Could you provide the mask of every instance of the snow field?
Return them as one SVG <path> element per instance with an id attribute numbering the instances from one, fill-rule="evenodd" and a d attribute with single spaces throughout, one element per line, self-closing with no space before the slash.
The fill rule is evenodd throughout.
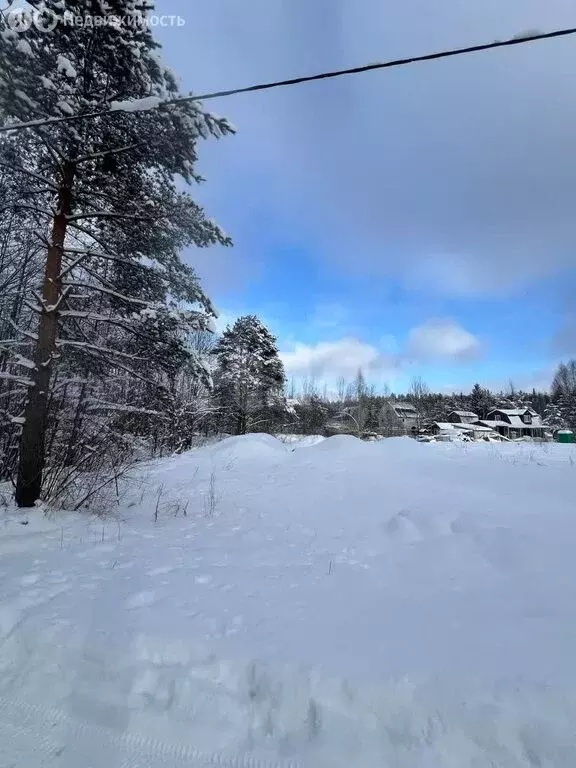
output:
<path id="1" fill-rule="evenodd" d="M 118 511 L 103 521 L 63 513 L 49 517 L 6 510 L 0 521 L 0 740 L 0 765 L 45 766 L 178 765 L 443 766 L 469 768 L 576 765 L 576 665 L 572 662 L 576 631 L 575 507 L 576 456 L 573 446 L 419 444 L 403 437 L 369 444 L 344 435 L 303 447 L 264 435 L 249 435 L 145 465 L 135 475 Z"/>

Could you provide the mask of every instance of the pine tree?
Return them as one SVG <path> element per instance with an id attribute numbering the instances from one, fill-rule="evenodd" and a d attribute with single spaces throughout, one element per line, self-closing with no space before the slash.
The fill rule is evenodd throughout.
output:
<path id="1" fill-rule="evenodd" d="M 285 384 L 284 368 L 278 352 L 275 338 L 255 315 L 240 317 L 232 327 L 225 330 L 216 348 L 218 366 L 216 374 L 216 395 L 223 414 L 223 423 L 236 434 L 244 434 L 253 427 L 272 423 L 278 416 L 286 411 L 286 404 L 283 392 Z"/>
<path id="2" fill-rule="evenodd" d="M 545 409 L 543 415 L 543 423 L 548 427 L 554 430 L 566 428 L 567 424 L 563 410 L 559 404 L 549 403 Z"/>
<path id="3" fill-rule="evenodd" d="M 570 360 L 566 363 L 561 363 L 558 368 L 554 377 L 551 390 L 553 404 L 557 407 L 557 410 L 563 422 L 563 426 L 571 429 L 576 430 L 576 360 Z"/>
<path id="4" fill-rule="evenodd" d="M 295 403 L 295 410 L 298 421 L 298 428 L 300 433 L 305 435 L 316 434 L 323 434 L 327 422 L 329 418 L 330 412 L 329 404 L 315 391 Z"/>
<path id="5" fill-rule="evenodd" d="M 181 335 L 207 328 L 212 306 L 200 287 L 193 270 L 180 261 L 179 251 L 189 245 L 230 244 L 227 238 L 185 191 L 181 192 L 174 181 L 178 175 L 188 184 L 201 180 L 195 170 L 197 139 L 231 133 L 228 122 L 205 113 L 197 101 L 162 109 L 161 101 L 179 96 L 174 76 L 162 65 L 146 17 L 152 6 L 147 0 L 81 0 L 33 2 L 54 20 L 54 31 L 47 33 L 33 26 L 22 35 L 8 28 L 0 14 L 0 119 L 26 121 L 40 117 L 108 111 L 105 116 L 75 122 L 38 126 L 33 130 L 4 135 L 0 143 L 0 166 L 20 181 L 6 201 L 6 209 L 32 225 L 38 245 L 43 248 L 43 280 L 39 291 L 26 299 L 33 321 L 25 321 L 33 329 L 20 328 L 31 350 L 23 362 L 27 369 L 19 384 L 29 385 L 23 424 L 16 498 L 20 506 L 31 506 L 40 495 L 45 458 L 50 389 L 58 365 L 66 363 L 82 377 L 105 376 L 109 372 L 143 380 L 155 388 L 154 364 L 167 349 L 181 356 Z M 67 16 L 99 16 L 112 11 L 121 23 L 96 26 L 66 24 Z M 140 351 L 125 352 L 128 337 L 141 339 Z M 181 313 L 181 301 L 194 308 Z M 140 108 L 152 105 L 158 108 L 143 113 Z M 158 323 L 153 325 L 149 311 L 155 312 Z"/>
<path id="6" fill-rule="evenodd" d="M 480 384 L 476 383 L 473 388 L 469 398 L 471 411 L 477 414 L 480 419 L 485 419 L 490 411 L 495 407 L 496 402 L 489 390 L 481 387 Z"/>
<path id="7" fill-rule="evenodd" d="M 576 391 L 560 396 L 558 404 L 561 415 L 566 427 L 572 430 L 576 430 Z"/>

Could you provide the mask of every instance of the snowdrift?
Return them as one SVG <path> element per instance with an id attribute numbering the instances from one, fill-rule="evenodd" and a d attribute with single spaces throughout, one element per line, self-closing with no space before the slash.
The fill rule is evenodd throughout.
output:
<path id="1" fill-rule="evenodd" d="M 420 444 L 404 437 L 370 444 L 343 435 L 298 448 L 266 435 L 249 435 L 142 466 L 118 509 L 105 521 L 64 514 L 49 518 L 36 511 L 28 517 L 6 509 L 0 519 L 0 764 L 34 766 L 190 765 L 253 766 L 454 766 L 460 768 L 576 765 L 576 667 L 573 663 L 576 584 L 574 484 L 576 480 L 576 451 L 569 445 Z"/>

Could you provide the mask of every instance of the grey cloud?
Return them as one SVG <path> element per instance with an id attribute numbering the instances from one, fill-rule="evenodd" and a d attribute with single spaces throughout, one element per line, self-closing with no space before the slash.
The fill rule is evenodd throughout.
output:
<path id="1" fill-rule="evenodd" d="M 205 172 L 219 197 L 216 213 L 235 237 L 242 252 L 245 221 L 254 211 L 264 218 L 268 208 L 282 217 L 285 228 L 305 228 L 327 259 L 352 272 L 395 276 L 409 285 L 454 294 L 501 294 L 576 265 L 573 202 L 576 198 L 576 155 L 573 151 L 576 102 L 572 94 L 576 68 L 572 40 L 559 40 L 447 61 L 270 92 L 231 98 L 216 105 L 239 125 L 240 133 L 207 156 Z M 171 31 L 169 54 L 193 88 L 217 88 L 514 35 L 527 28 L 549 29 L 573 23 L 573 2 L 566 0 L 489 0 L 475 5 L 463 0 L 441 4 L 412 0 L 391 4 L 373 0 L 275 0 L 254 0 L 248 6 L 235 0 L 196 3 L 185 44 L 180 30 Z M 189 6 L 181 0 L 170 5 L 185 16 Z M 249 179 L 244 190 L 238 190 L 237 178 Z"/>
<path id="2" fill-rule="evenodd" d="M 288 375 L 310 376 L 322 378 L 353 377 L 360 368 L 367 374 L 394 374 L 398 369 L 398 361 L 392 356 L 384 353 L 375 347 L 352 337 L 348 337 L 333 341 L 324 341 L 311 345 L 300 343 L 293 344 L 289 350 L 285 350 L 281 354 Z"/>

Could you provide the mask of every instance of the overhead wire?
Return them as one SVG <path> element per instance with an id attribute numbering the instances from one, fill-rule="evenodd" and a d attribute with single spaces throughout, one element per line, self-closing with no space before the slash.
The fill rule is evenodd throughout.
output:
<path id="1" fill-rule="evenodd" d="M 149 106 L 144 104 L 133 111 L 144 112 L 159 108 L 165 108 L 195 101 L 206 101 L 235 95 L 269 90 L 312 82 L 359 74 L 371 71 L 388 69 L 460 56 L 569 36 L 576 34 L 576 28 L 564 28 L 545 33 L 538 32 L 522 34 L 506 40 L 492 42 L 381 62 L 377 62 L 355 67 L 267 82 L 241 87 L 166 100 Z M 0 132 L 16 131 L 57 124 L 91 119 L 130 110 L 114 109 L 106 109 L 89 112 L 55 117 L 43 117 L 33 120 L 0 126 Z"/>

